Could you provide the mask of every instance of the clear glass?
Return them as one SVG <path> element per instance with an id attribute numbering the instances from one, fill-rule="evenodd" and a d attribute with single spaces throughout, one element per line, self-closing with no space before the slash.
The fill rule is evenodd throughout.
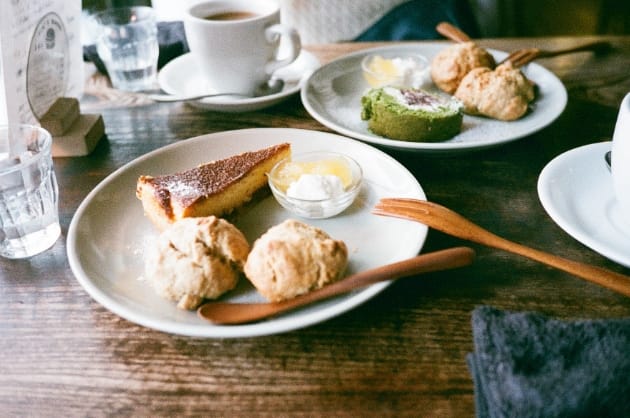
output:
<path id="1" fill-rule="evenodd" d="M 97 14 L 95 18 L 99 28 L 96 44 L 99 56 L 106 66 L 113 87 L 120 90 L 131 91 L 151 90 L 155 87 L 157 72 L 157 65 L 159 50 L 157 35 L 157 24 L 154 10 L 150 7 L 138 6 L 139 7 L 118 8 L 110 9 Z"/>
<path id="2" fill-rule="evenodd" d="M 313 219 L 319 219 L 328 218 L 340 214 L 352 204 L 360 191 L 363 177 L 361 167 L 354 159 L 339 153 L 323 151 L 298 154 L 277 163 L 268 174 L 268 182 L 274 196 L 280 205 L 294 214 L 304 218 Z M 331 174 L 339 177 L 343 184 L 343 192 L 328 198 L 297 198 L 288 195 L 287 191 L 291 184 L 304 174 L 315 174 L 326 175 Z"/>
<path id="3" fill-rule="evenodd" d="M 48 132 L 40 127 L 28 125 L 17 125 L 12 127 L 0 126 L 0 196 L 0 256 L 8 258 L 24 258 L 43 252 L 55 243 L 61 232 L 58 217 L 58 187 L 54 171 L 51 152 L 52 138 Z M 10 157 L 7 145 L 12 134 L 13 153 Z"/>
<path id="4" fill-rule="evenodd" d="M 390 86 L 402 88 L 422 88 L 429 80 L 429 62 L 425 56 L 417 54 L 402 54 L 393 52 L 384 52 L 374 55 L 368 55 L 363 58 L 361 64 L 364 78 L 372 88 L 376 88 Z"/>

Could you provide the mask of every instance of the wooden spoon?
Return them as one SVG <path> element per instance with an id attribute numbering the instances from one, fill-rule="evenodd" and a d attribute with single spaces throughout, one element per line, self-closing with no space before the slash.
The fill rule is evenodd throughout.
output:
<path id="1" fill-rule="evenodd" d="M 447 22 L 440 22 L 436 27 L 437 32 L 447 38 L 455 42 L 470 42 L 471 38 L 465 33 L 462 30 Z"/>
<path id="2" fill-rule="evenodd" d="M 471 264 L 474 258 L 474 251 L 468 247 L 457 247 L 425 254 L 402 261 L 390 264 L 354 274 L 340 281 L 333 283 L 322 288 L 285 301 L 272 303 L 244 303 L 210 302 L 199 307 L 197 312 L 200 317 L 216 324 L 238 324 L 252 322 L 294 309 L 325 299 L 379 282 L 396 279 L 423 273 L 461 267 Z"/>

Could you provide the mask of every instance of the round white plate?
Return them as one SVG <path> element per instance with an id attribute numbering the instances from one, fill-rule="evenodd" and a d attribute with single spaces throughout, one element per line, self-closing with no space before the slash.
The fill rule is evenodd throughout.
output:
<path id="1" fill-rule="evenodd" d="M 538 192 L 541 203 L 552 219 L 566 232 L 580 242 L 606 257 L 626 267 L 630 267 L 630 224 L 627 220 L 629 214 L 623 214 L 614 196 L 611 176 L 604 159 L 604 154 L 611 149 L 611 142 L 603 142 L 583 146 L 566 152 L 553 159 L 541 172 L 538 182 Z M 622 217 L 626 218 L 625 223 Z"/>
<path id="2" fill-rule="evenodd" d="M 564 110 L 567 100 L 567 93 L 561 81 L 552 73 L 538 64 L 532 63 L 523 68 L 523 72 L 539 86 L 539 95 L 532 105 L 533 110 L 519 120 L 507 122 L 465 115 L 461 132 L 451 139 L 440 142 L 410 142 L 389 139 L 372 133 L 368 129 L 366 121 L 361 120 L 361 97 L 369 87 L 362 74 L 361 61 L 365 55 L 383 53 L 417 53 L 425 55 L 430 61 L 439 51 L 445 47 L 445 43 L 424 43 L 382 47 L 360 51 L 340 58 L 316 70 L 306 81 L 301 93 L 302 102 L 309 113 L 322 124 L 342 134 L 374 144 L 402 150 L 425 152 L 449 152 L 475 150 L 506 143 L 531 134 L 543 128 L 555 120 Z M 508 54 L 499 51 L 489 50 L 499 61 Z M 429 80 L 427 90 L 436 89 Z"/>
<path id="3" fill-rule="evenodd" d="M 364 171 L 365 183 L 355 203 L 340 215 L 329 219 L 304 221 L 327 231 L 332 237 L 344 240 L 349 248 L 349 274 L 415 256 L 420 252 L 427 234 L 427 226 L 398 219 L 373 215 L 370 210 L 382 196 L 405 196 L 425 199 L 423 189 L 411 173 L 394 159 L 369 145 L 333 134 L 305 130 L 268 128 L 230 131 L 206 135 L 179 142 L 154 151 L 127 164 L 103 180 L 82 202 L 71 222 L 68 234 L 67 249 L 70 266 L 78 281 L 93 298 L 108 309 L 131 322 L 170 333 L 202 337 L 243 337 L 273 334 L 300 328 L 334 317 L 368 300 L 386 287 L 388 283 L 382 283 L 258 323 L 233 326 L 217 326 L 198 318 L 195 312 L 178 310 L 174 303 L 156 296 L 148 283 L 139 279 L 143 272 L 143 252 L 146 245 L 153 243 L 159 233 L 144 215 L 141 203 L 135 196 L 136 181 L 141 174 L 157 175 L 176 172 L 210 161 L 284 142 L 290 142 L 294 153 L 330 149 L 347 154 L 358 161 Z M 270 227 L 292 216 L 270 196 L 241 214 L 236 223 L 251 243 Z M 226 300 L 251 301 L 264 300 L 244 278 L 239 288 L 227 295 Z"/>
<path id="4" fill-rule="evenodd" d="M 308 51 L 303 50 L 295 61 L 288 66 L 280 69 L 273 74 L 279 78 L 283 79 L 285 83 L 283 90 L 277 93 L 261 97 L 247 98 L 238 98 L 229 96 L 209 98 L 188 102 L 193 106 L 209 110 L 228 112 L 242 112 L 258 110 L 277 104 L 298 92 L 308 77 L 320 64 L 316 57 Z M 184 95 L 195 94 L 206 91 L 211 91 L 206 85 L 205 81 L 197 71 L 198 67 L 194 61 L 194 57 L 189 53 L 180 56 L 166 64 L 158 74 L 158 83 L 161 89 L 167 93 L 175 95 Z"/>

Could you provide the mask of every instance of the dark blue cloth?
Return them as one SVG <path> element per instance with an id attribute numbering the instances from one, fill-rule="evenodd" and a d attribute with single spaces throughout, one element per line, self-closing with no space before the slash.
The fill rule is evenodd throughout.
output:
<path id="1" fill-rule="evenodd" d="M 509 312 L 485 306 L 474 310 L 472 317 L 474 352 L 467 357 L 474 383 L 477 417 L 511 417 L 630 417 L 630 319 L 582 320 L 565 321 L 549 318 L 538 313 Z"/>
<path id="2" fill-rule="evenodd" d="M 467 0 L 411 0 L 396 7 L 380 19 L 376 23 L 355 39 L 357 41 L 389 41 L 442 39 L 435 29 L 438 23 L 445 21 L 455 25 L 473 38 L 479 37 L 479 29 Z"/>

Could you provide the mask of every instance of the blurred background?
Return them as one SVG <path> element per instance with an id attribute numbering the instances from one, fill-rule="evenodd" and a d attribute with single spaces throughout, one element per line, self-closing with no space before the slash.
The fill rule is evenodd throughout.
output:
<path id="1" fill-rule="evenodd" d="M 416 19 L 416 25 L 423 25 L 423 16 L 435 12 L 436 7 L 447 13 L 469 16 L 470 22 L 476 26 L 476 35 L 480 37 L 520 37 L 613 34 L 630 34 L 630 0 L 449 0 L 410 0 L 280 0 L 284 13 L 299 30 L 301 25 L 318 25 L 321 36 L 317 37 L 317 30 L 312 38 L 306 40 L 312 43 L 351 40 L 358 36 L 368 27 L 398 8 L 406 7 L 407 13 L 401 14 L 401 24 L 410 24 L 402 20 Z M 178 11 L 197 0 L 82 0 L 83 9 L 87 12 L 132 4 L 141 5 L 153 5 L 164 20 L 178 20 Z M 337 16 L 331 17 L 331 13 L 346 13 L 345 28 L 353 27 L 355 33 L 335 32 L 335 28 L 344 30 L 337 24 L 326 27 L 326 22 L 339 21 Z"/>

